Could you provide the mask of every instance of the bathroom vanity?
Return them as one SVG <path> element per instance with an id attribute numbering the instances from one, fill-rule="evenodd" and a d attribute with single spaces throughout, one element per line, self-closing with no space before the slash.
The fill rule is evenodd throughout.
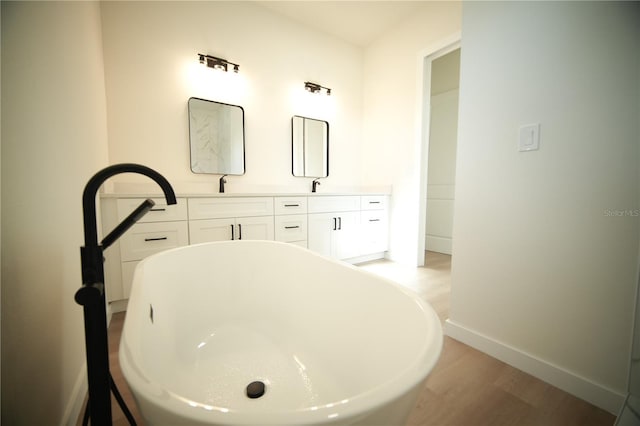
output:
<path id="1" fill-rule="evenodd" d="M 150 198 L 156 203 L 154 207 L 105 252 L 105 274 L 108 300 L 111 304 L 113 312 L 124 310 L 129 297 L 134 270 L 139 261 L 152 254 L 169 249 L 188 245 L 214 241 L 239 240 L 272 240 L 286 242 L 307 248 L 323 255 L 353 263 L 382 258 L 388 247 L 388 194 L 315 195 L 305 194 L 190 195 L 178 196 L 176 205 L 167 206 L 164 198 L 146 194 L 102 194 L 101 199 L 102 228 L 105 235 L 144 200 Z"/>

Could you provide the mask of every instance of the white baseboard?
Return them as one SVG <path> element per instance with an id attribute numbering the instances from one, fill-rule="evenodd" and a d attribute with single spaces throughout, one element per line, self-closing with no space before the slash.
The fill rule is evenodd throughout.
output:
<path id="1" fill-rule="evenodd" d="M 425 241 L 425 250 L 452 255 L 452 238 L 440 237 L 431 235 L 427 235 Z"/>
<path id="2" fill-rule="evenodd" d="M 383 252 L 379 252 L 381 253 L 375 253 L 371 254 L 343 260 L 344 262 L 352 264 L 357 264 L 365 262 L 374 260 L 383 259 L 385 258 L 385 253 Z"/>
<path id="3" fill-rule="evenodd" d="M 88 393 L 87 371 L 86 362 L 85 362 L 82 367 L 73 389 L 62 419 L 61 425 L 72 426 L 77 425 L 78 418 L 80 417 L 83 406 Z"/>
<path id="4" fill-rule="evenodd" d="M 596 383 L 585 378 L 514 348 L 447 319 L 445 326 L 445 334 L 453 338 L 531 375 L 611 413 L 617 415 L 624 403 L 625 395 Z"/>

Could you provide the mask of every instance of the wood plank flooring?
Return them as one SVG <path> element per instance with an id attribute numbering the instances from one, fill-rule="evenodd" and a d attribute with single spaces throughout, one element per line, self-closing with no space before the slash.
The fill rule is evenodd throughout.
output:
<path id="1" fill-rule="evenodd" d="M 609 426 L 614 424 L 615 416 L 508 365 L 455 340 L 445 336 L 441 358 L 429 377 L 417 404 L 408 421 L 408 425 L 459 426 L 506 426 L 510 425 L 527 426 Z M 382 260 L 360 265 L 363 269 L 383 275 L 413 290 L 432 305 L 443 323 L 448 317 L 450 283 L 451 256 L 427 251 L 424 268 L 413 268 Z"/>
<path id="2" fill-rule="evenodd" d="M 616 417 L 606 412 L 455 340 L 445 337 L 443 352 L 438 363 L 429 377 L 425 387 L 408 421 L 407 426 L 574 426 L 612 426 Z M 427 251 L 426 266 L 422 268 L 407 267 L 384 260 L 370 262 L 360 265 L 363 269 L 382 275 L 410 288 L 431 304 L 443 322 L 448 316 L 451 256 Z M 124 319 L 124 313 L 114 314 L 110 325 L 109 336 L 111 372 L 123 396 L 139 425 L 145 424 L 137 409 L 133 398 L 120 370 L 117 350 Z M 112 400 L 113 424 L 118 426 L 129 424 L 116 403 Z"/>

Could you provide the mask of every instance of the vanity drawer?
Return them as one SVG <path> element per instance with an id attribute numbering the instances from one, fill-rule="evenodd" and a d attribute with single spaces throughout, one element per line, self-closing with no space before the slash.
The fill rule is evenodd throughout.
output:
<path id="1" fill-rule="evenodd" d="M 187 204 L 185 198 L 178 198 L 176 205 L 167 205 L 165 198 L 151 198 L 156 204 L 137 222 L 139 223 L 187 220 Z M 142 203 L 147 198 L 122 198 L 117 200 L 117 212 L 118 220 L 122 221 Z"/>
<path id="2" fill-rule="evenodd" d="M 308 213 L 338 212 L 347 211 L 355 211 L 360 210 L 360 196 L 311 196 L 308 200 Z"/>
<path id="3" fill-rule="evenodd" d="M 370 196 L 361 196 L 361 210 L 383 210 L 387 208 L 387 197 L 383 195 L 374 195 Z"/>
<path id="4" fill-rule="evenodd" d="M 120 240 L 121 258 L 122 261 L 129 261 L 140 260 L 152 254 L 172 248 L 188 245 L 188 226 L 186 221 L 173 222 L 137 223 L 126 232 Z"/>
<path id="5" fill-rule="evenodd" d="M 377 225 L 379 224 L 386 227 L 388 222 L 387 213 L 384 211 L 361 211 L 361 223 L 363 226 L 367 224 Z"/>
<path id="6" fill-rule="evenodd" d="M 307 217 L 306 213 L 301 215 L 284 215 L 275 217 L 275 241 L 290 242 L 307 240 Z"/>
<path id="7" fill-rule="evenodd" d="M 275 214 L 278 215 L 303 214 L 307 214 L 307 197 L 275 197 L 274 202 L 274 206 Z"/>
<path id="8" fill-rule="evenodd" d="M 188 205 L 189 219 L 211 219 L 237 217 L 245 217 L 266 216 L 273 215 L 274 209 L 274 204 L 273 197 L 235 197 L 231 198 L 188 198 Z"/>
<path id="9" fill-rule="evenodd" d="M 387 212 L 383 210 L 372 210 L 364 211 L 361 212 L 361 225 L 360 229 L 361 235 L 360 239 L 361 247 L 361 253 L 364 255 L 387 251 L 388 249 L 388 219 Z"/>

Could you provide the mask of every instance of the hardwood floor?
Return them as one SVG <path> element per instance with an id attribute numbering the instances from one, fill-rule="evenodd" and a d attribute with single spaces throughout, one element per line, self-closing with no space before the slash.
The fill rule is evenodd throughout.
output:
<path id="1" fill-rule="evenodd" d="M 441 358 L 429 377 L 417 404 L 410 417 L 407 425 L 460 426 L 498 426 L 502 425 L 535 426 L 596 426 L 613 425 L 616 419 L 613 415 L 453 339 L 445 336 Z M 424 268 L 413 268 L 386 261 L 377 261 L 361 265 L 365 269 L 385 276 L 415 291 L 432 305 L 443 324 L 448 316 L 450 285 L 451 256 L 427 251 Z"/>
<path id="2" fill-rule="evenodd" d="M 443 352 L 438 363 L 430 375 L 415 407 L 410 416 L 407 426 L 498 426 L 502 425 L 535 426 L 609 426 L 614 424 L 616 418 L 608 413 L 457 341 L 445 336 Z M 443 254 L 426 252 L 426 266 L 422 268 L 407 267 L 384 260 L 370 262 L 360 265 L 364 269 L 389 278 L 415 291 L 433 306 L 442 322 L 448 317 L 451 257 Z M 123 396 L 139 425 L 144 424 L 120 370 L 117 350 L 124 319 L 124 313 L 114 314 L 110 325 L 109 336 L 111 372 Z M 116 402 L 112 400 L 113 424 L 119 426 L 129 424 Z"/>

